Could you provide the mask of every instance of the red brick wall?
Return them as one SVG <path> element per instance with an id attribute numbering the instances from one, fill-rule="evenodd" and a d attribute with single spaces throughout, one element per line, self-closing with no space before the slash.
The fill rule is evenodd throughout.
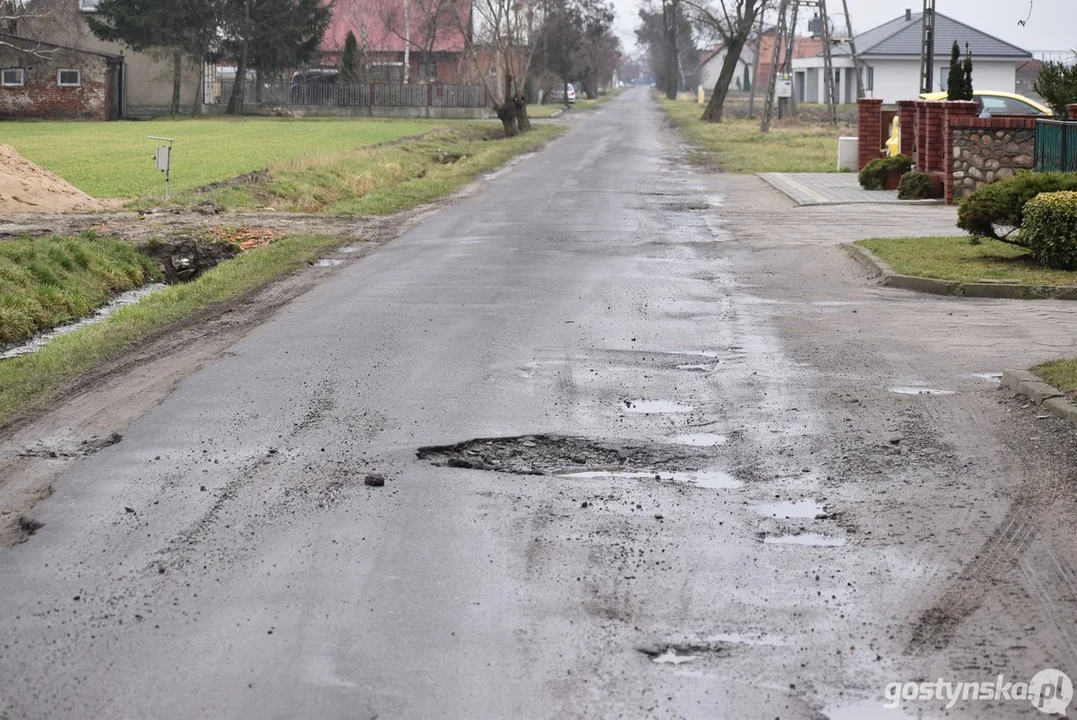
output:
<path id="1" fill-rule="evenodd" d="M 882 129 L 882 99 L 861 98 L 858 102 L 858 168 L 862 169 L 873 160 L 883 156 L 880 141 Z"/>
<path id="2" fill-rule="evenodd" d="M 900 153 L 908 156 L 913 157 L 915 153 L 915 147 L 916 133 L 915 129 L 916 111 L 916 101 L 912 100 L 898 102 L 898 111 L 901 141 L 900 149 Z"/>
<path id="3" fill-rule="evenodd" d="M 0 68 L 22 67 L 25 71 L 25 84 L 20 87 L 0 87 L 0 117 L 50 119 L 84 118 L 105 120 L 108 116 L 107 91 L 107 59 L 102 56 L 67 50 L 57 50 L 46 58 L 21 52 L 13 48 L 0 47 Z M 81 71 L 81 85 L 77 87 L 59 87 L 57 80 L 58 69 L 73 69 Z"/>

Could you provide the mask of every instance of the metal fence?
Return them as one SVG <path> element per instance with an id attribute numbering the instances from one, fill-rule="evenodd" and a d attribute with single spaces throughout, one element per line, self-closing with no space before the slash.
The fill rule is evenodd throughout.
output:
<path id="1" fill-rule="evenodd" d="M 294 83 L 289 81 L 273 81 L 261 83 L 248 79 L 245 89 L 245 104 L 269 106 L 340 106 L 483 108 L 488 106 L 484 85 L 452 84 L 345 83 L 333 82 Z M 205 103 L 210 104 L 227 104 L 232 93 L 235 80 L 220 80 L 207 87 Z"/>
<path id="2" fill-rule="evenodd" d="M 1077 122 L 1069 122 L 1054 120 L 1038 120 L 1036 125 L 1035 140 L 1035 169 L 1040 172 L 1060 171 L 1065 172 L 1077 172 Z"/>

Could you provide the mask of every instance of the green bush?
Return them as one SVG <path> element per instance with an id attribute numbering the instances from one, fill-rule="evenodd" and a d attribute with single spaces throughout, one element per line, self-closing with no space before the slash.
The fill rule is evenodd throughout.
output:
<path id="1" fill-rule="evenodd" d="M 916 171 L 912 171 L 902 175 L 898 191 L 898 198 L 904 200 L 914 200 L 930 198 L 932 194 L 932 187 L 931 176 L 926 173 Z"/>
<path id="2" fill-rule="evenodd" d="M 1023 245 L 1022 240 L 1006 237 L 1022 226 L 1024 208 L 1029 201 L 1041 193 L 1077 190 L 1077 173 L 1047 173 L 1021 172 L 1015 176 L 982 187 L 961 201 L 958 216 L 958 226 L 977 239 L 985 237 L 999 239 Z"/>
<path id="3" fill-rule="evenodd" d="M 889 157 L 874 159 L 860 171 L 858 177 L 860 185 L 867 190 L 883 190 L 887 176 L 894 171 L 899 171 L 904 174 L 912 168 L 912 159 L 906 155 L 898 155 Z"/>
<path id="4" fill-rule="evenodd" d="M 1057 61 L 1047 61 L 1042 67 L 1038 77 L 1033 86 L 1033 90 L 1045 99 L 1046 104 L 1052 109 L 1056 119 L 1066 119 L 1066 104 L 1077 103 L 1077 66 Z"/>
<path id="5" fill-rule="evenodd" d="M 1077 191 L 1063 191 L 1040 194 L 1027 203 L 1024 210 L 1024 221 L 1021 232 L 1023 243 L 1040 264 L 1054 269 L 1067 270 L 1077 269 Z"/>

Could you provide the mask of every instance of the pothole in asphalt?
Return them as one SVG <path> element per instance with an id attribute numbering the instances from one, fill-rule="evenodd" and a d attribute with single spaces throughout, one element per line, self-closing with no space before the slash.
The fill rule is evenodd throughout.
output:
<path id="1" fill-rule="evenodd" d="M 715 642 L 691 642 L 687 643 L 668 644 L 639 647 L 638 651 L 649 658 L 653 663 L 678 665 L 708 657 L 727 657 L 730 653 L 725 646 Z"/>
<path id="2" fill-rule="evenodd" d="M 708 203 L 699 201 L 688 201 L 684 202 L 662 203 L 662 209 L 674 212 L 702 211 L 707 210 L 711 207 Z"/>
<path id="3" fill-rule="evenodd" d="M 679 370 L 701 372 L 709 372 L 717 369 L 717 366 L 713 364 L 683 364 L 676 367 Z"/>
<path id="4" fill-rule="evenodd" d="M 762 538 L 763 544 L 812 546 L 821 547 L 838 547 L 846 545 L 846 538 L 837 536 L 830 536 L 817 533 L 800 533 L 797 534 L 773 535 L 763 534 Z"/>
<path id="5" fill-rule="evenodd" d="M 767 517 L 772 517 L 782 519 L 825 519 L 829 517 L 822 505 L 811 498 L 797 501 L 787 501 L 758 505 L 756 509 L 758 513 Z"/>
<path id="6" fill-rule="evenodd" d="M 346 246 L 339 249 L 339 252 L 346 254 L 351 254 L 359 252 L 362 248 L 355 246 Z"/>
<path id="7" fill-rule="evenodd" d="M 329 258 L 321 258 L 314 263 L 315 266 L 320 267 L 331 267 L 341 265 L 343 261 L 339 259 Z"/>
<path id="8" fill-rule="evenodd" d="M 897 386 L 888 388 L 889 392 L 906 395 L 929 395 L 936 396 L 953 395 L 955 391 L 939 389 L 911 386 Z"/>
<path id="9" fill-rule="evenodd" d="M 648 414 L 664 414 L 687 413 L 694 411 L 695 407 L 679 404 L 671 401 L 661 400 L 622 400 L 625 407 L 628 412 Z"/>
<path id="10" fill-rule="evenodd" d="M 673 437 L 672 440 L 675 444 L 703 447 L 713 447 L 726 444 L 728 441 L 728 437 L 724 435 L 712 433 L 691 433 L 687 434 L 680 434 Z"/>
<path id="11" fill-rule="evenodd" d="M 997 383 L 1001 382 L 1003 373 L 999 372 L 989 372 L 985 373 L 975 373 L 971 376 L 989 382 Z"/>
<path id="12" fill-rule="evenodd" d="M 611 472 L 610 477 L 652 477 L 663 471 L 681 471 L 702 461 L 700 453 L 678 446 L 642 445 L 592 441 L 586 438 L 554 435 L 528 435 L 511 437 L 476 439 L 452 445 L 418 448 L 417 457 L 441 466 L 531 475 L 550 475 L 589 471 Z"/>

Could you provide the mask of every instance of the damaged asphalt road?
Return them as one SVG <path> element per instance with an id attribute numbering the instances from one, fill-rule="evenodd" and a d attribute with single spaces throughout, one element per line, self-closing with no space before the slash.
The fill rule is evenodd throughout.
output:
<path id="1" fill-rule="evenodd" d="M 874 234 L 946 232 L 954 218 L 947 208 L 888 209 L 880 219 L 868 208 L 795 209 L 756 179 L 696 174 L 643 90 L 577 119 L 570 133 L 360 261 L 342 267 L 178 384 L 168 397 L 69 465 L 28 518 L 34 534 L 0 553 L 0 718 L 509 718 L 710 718 L 1037 717 L 1029 702 L 907 703 L 898 714 L 878 715 L 887 683 L 939 678 L 963 681 L 1026 679 L 1047 666 L 1077 674 L 1074 432 L 1000 392 L 992 374 L 1071 350 L 1075 321 L 1064 303 L 985 301 L 920 296 L 873 286 L 835 244 Z M 57 463 L 46 440 L 24 463 Z"/>

